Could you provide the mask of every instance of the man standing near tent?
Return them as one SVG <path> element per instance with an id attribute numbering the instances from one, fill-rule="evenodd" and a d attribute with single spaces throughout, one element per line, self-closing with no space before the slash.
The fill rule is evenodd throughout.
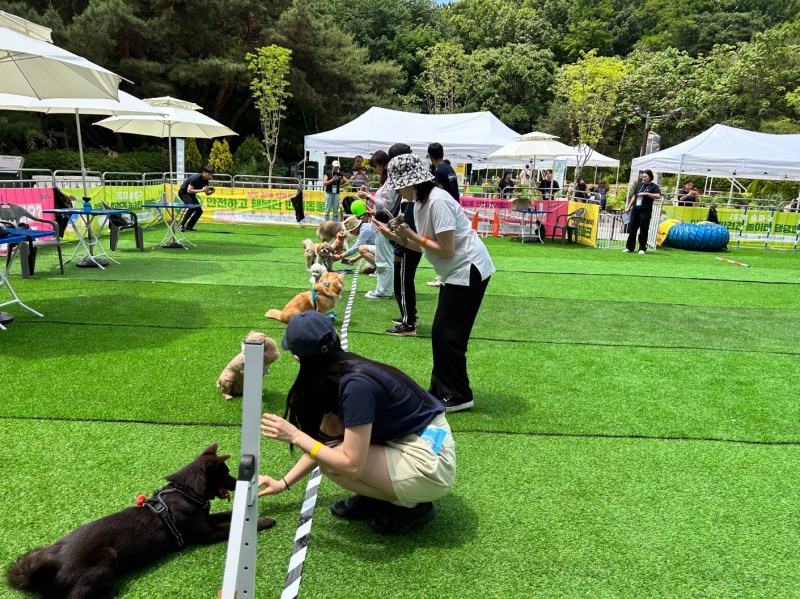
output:
<path id="1" fill-rule="evenodd" d="M 552 168 L 545 171 L 545 178 L 540 181 L 538 188 L 542 200 L 555 200 L 560 187 L 557 181 L 554 181 Z"/>
<path id="2" fill-rule="evenodd" d="M 338 221 L 339 203 L 340 192 L 342 186 L 349 184 L 349 180 L 340 171 L 340 162 L 337 160 L 333 160 L 330 171 L 326 171 L 323 177 L 323 184 L 325 191 L 325 221 L 329 220 Z"/>
<path id="3" fill-rule="evenodd" d="M 210 166 L 205 166 L 202 172 L 189 176 L 183 183 L 180 188 L 178 194 L 181 201 L 186 204 L 200 205 L 200 200 L 196 197 L 198 193 L 203 192 L 207 195 L 214 189 L 208 186 L 208 182 L 214 174 Z M 181 231 L 193 231 L 196 223 L 203 213 L 202 206 L 198 208 L 184 211 L 181 224 Z"/>

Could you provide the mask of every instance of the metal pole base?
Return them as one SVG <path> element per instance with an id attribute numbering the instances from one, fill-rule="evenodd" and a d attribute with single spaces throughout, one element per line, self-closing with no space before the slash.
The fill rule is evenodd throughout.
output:
<path id="1" fill-rule="evenodd" d="M 104 268 L 108 267 L 109 263 L 107 260 L 96 258 L 93 259 L 86 257 L 76 263 L 76 266 L 80 268 Z"/>
<path id="2" fill-rule="evenodd" d="M 0 312 L 0 325 L 3 325 L 13 323 L 15 320 L 14 316 L 9 313 L 5 312 Z"/>
<path id="3" fill-rule="evenodd" d="M 188 249 L 184 245 L 178 242 L 172 241 L 174 242 L 170 242 L 162 244 L 161 243 L 161 247 L 167 249 Z"/>

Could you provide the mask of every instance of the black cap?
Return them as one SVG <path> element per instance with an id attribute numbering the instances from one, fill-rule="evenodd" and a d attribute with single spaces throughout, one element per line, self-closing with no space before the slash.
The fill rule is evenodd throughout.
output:
<path id="1" fill-rule="evenodd" d="M 321 313 L 314 311 L 306 311 L 298 314 L 291 319 L 282 340 L 282 347 L 300 357 L 321 354 L 340 346 L 339 338 L 329 318 Z"/>
<path id="2" fill-rule="evenodd" d="M 408 154 L 412 154 L 412 148 L 408 144 L 402 143 L 396 143 L 391 146 L 388 152 L 388 156 L 390 160 L 395 157 L 399 155 Z"/>

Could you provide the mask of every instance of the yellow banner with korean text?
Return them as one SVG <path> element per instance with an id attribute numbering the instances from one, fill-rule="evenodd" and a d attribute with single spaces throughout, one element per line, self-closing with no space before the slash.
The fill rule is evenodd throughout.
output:
<path id="1" fill-rule="evenodd" d="M 592 203 L 585 203 L 572 200 L 568 202 L 568 215 L 581 208 L 586 210 L 577 227 L 577 242 L 594 248 L 597 244 L 597 240 L 599 213 L 599 205 Z M 567 222 L 572 217 L 567 216 Z"/>
<path id="2" fill-rule="evenodd" d="M 717 214 L 719 224 L 726 227 L 730 234 L 729 247 L 743 246 L 748 247 L 763 247 L 767 245 L 773 248 L 789 249 L 796 244 L 800 233 L 800 215 L 796 212 L 786 212 L 753 208 L 733 208 L 717 207 Z M 664 206 L 664 212 L 668 218 L 675 218 L 684 222 L 695 223 L 707 220 L 709 207 L 690 207 Z"/>
<path id="3" fill-rule="evenodd" d="M 203 213 L 199 222 L 252 223 L 274 223 L 279 222 L 296 223 L 295 210 L 292 204 L 292 199 L 297 194 L 297 189 L 223 187 L 217 186 L 213 195 L 198 194 L 203 208 Z M 302 194 L 305 214 L 323 215 L 325 208 L 324 190 L 304 190 Z M 174 187 L 173 192 L 177 196 L 178 187 Z"/>

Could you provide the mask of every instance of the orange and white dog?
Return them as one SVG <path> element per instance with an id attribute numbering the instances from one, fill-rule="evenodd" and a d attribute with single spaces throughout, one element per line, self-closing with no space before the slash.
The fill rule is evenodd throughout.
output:
<path id="1" fill-rule="evenodd" d="M 306 291 L 298 294 L 284 306 L 283 310 L 271 309 L 264 315 L 268 318 L 272 318 L 287 323 L 297 314 L 301 312 L 314 310 L 323 314 L 327 313 L 335 308 L 337 301 L 341 298 L 344 282 L 343 274 L 332 272 L 325 272 L 310 291 Z"/>

